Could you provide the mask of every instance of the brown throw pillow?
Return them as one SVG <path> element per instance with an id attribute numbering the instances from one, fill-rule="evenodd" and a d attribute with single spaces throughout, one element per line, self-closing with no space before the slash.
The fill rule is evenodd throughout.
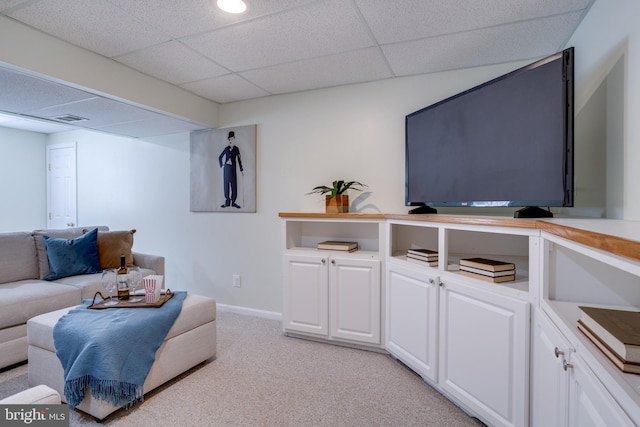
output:
<path id="1" fill-rule="evenodd" d="M 120 256 L 124 254 L 127 267 L 133 266 L 133 259 L 132 248 L 134 239 L 133 234 L 137 231 L 133 229 L 128 231 L 98 231 L 97 244 L 99 261 L 102 269 L 112 268 L 116 268 L 120 267 Z"/>

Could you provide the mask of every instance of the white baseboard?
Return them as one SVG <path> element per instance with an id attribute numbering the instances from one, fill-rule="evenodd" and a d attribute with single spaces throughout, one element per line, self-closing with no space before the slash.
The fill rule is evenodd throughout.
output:
<path id="1" fill-rule="evenodd" d="M 239 306 L 235 306 L 217 303 L 217 308 L 219 311 L 228 312 L 245 315 L 264 318 L 281 321 L 282 319 L 282 313 L 274 312 L 243 307 Z"/>

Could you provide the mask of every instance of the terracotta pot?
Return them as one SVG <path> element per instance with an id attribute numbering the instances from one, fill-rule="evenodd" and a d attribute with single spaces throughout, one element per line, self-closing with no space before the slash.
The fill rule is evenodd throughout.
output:
<path id="1" fill-rule="evenodd" d="M 329 195 L 325 195 L 326 213 L 349 213 L 349 196 L 344 194 L 340 194 L 333 197 Z"/>

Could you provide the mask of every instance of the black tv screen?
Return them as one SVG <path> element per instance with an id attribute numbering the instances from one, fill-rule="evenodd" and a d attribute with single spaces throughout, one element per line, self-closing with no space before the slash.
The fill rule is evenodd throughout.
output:
<path id="1" fill-rule="evenodd" d="M 407 206 L 427 206 L 530 207 L 534 209 L 520 211 L 514 216 L 551 216 L 550 212 L 534 208 L 545 207 L 573 206 L 573 47 L 424 108 L 406 116 L 406 176 L 405 201 Z"/>

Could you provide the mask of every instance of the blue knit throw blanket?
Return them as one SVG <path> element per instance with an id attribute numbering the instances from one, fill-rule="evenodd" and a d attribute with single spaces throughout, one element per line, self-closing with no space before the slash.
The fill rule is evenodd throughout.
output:
<path id="1" fill-rule="evenodd" d="M 82 305 L 71 310 L 56 323 L 53 330 L 53 337 L 57 355 L 64 369 L 64 396 L 72 409 L 79 405 L 85 395 L 85 389 L 89 387 L 94 398 L 104 400 L 118 406 L 126 408 L 143 399 L 143 385 L 155 359 L 155 354 L 181 311 L 183 301 L 188 292 L 176 292 L 162 307 L 132 308 L 86 309 L 92 300 L 83 300 Z"/>

